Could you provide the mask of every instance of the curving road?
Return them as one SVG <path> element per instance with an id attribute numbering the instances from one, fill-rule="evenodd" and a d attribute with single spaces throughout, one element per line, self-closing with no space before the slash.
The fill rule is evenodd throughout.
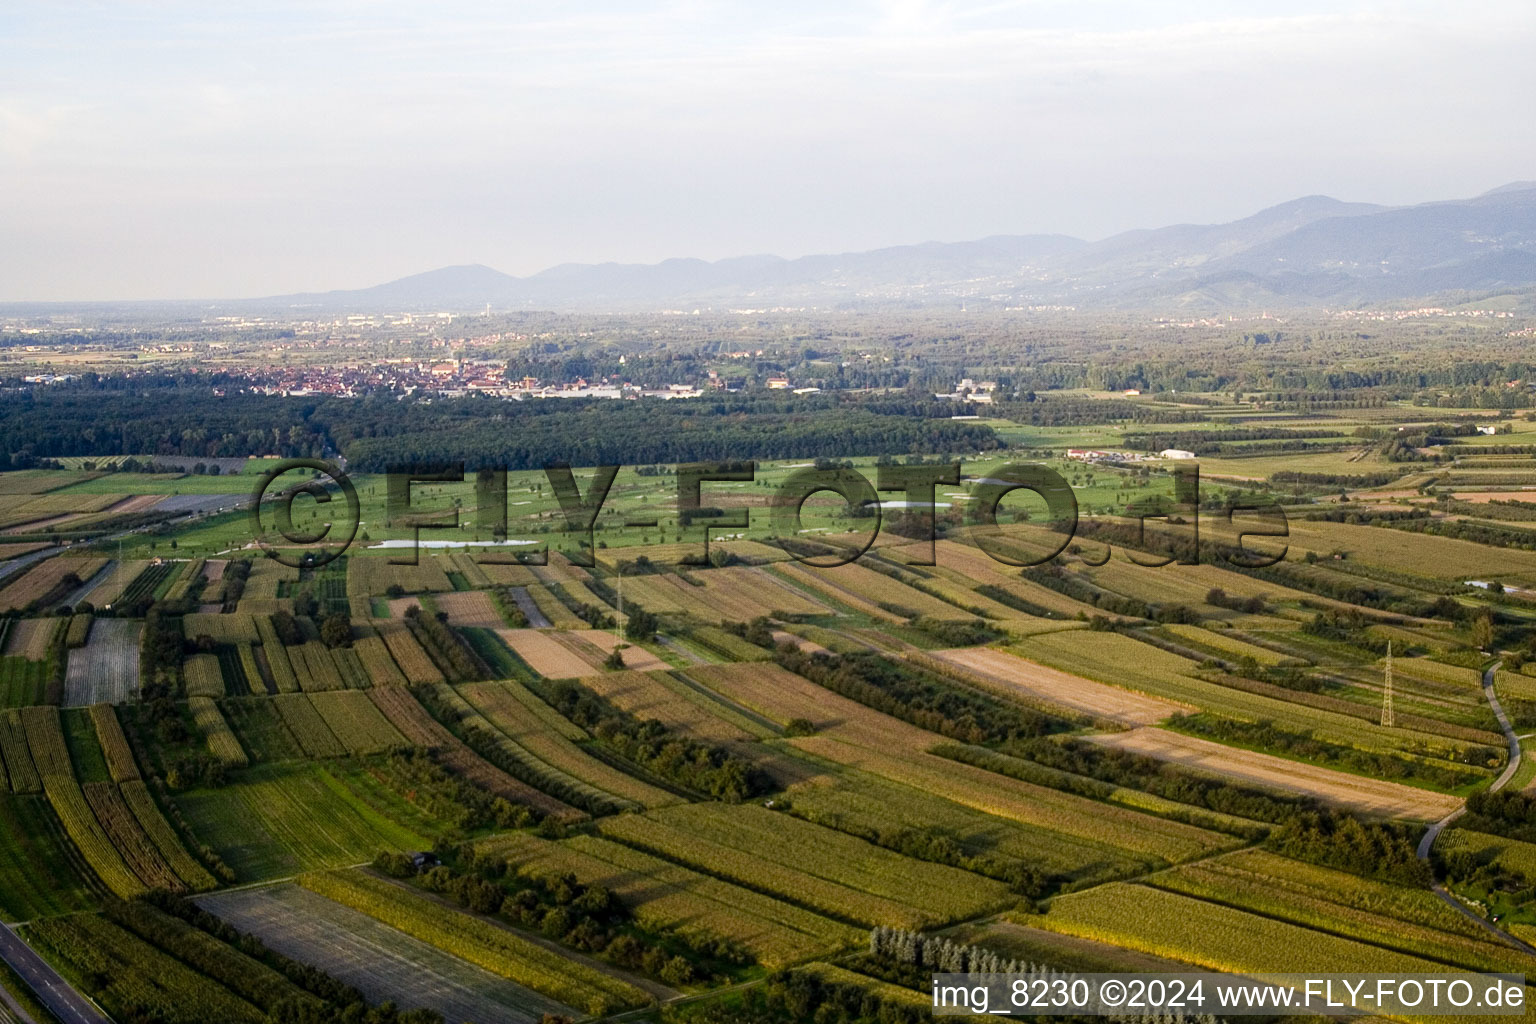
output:
<path id="1" fill-rule="evenodd" d="M 1483 676 L 1483 689 L 1509 746 L 1508 764 L 1490 787 L 1489 792 L 1501 790 L 1519 770 L 1522 754 L 1519 741 L 1504 710 L 1497 697 L 1494 686 L 1495 675 L 1502 662 L 1497 662 L 1486 670 Z M 1474 913 L 1437 881 L 1432 887 L 1437 896 L 1453 908 L 1507 944 L 1536 956 L 1536 948 L 1498 928 L 1478 914 Z M 1421 840 L 1417 850 L 1418 858 L 1427 861 L 1434 844 L 1441 832 L 1465 812 L 1464 806 L 1430 826 Z"/>
<path id="2" fill-rule="evenodd" d="M 39 1001 L 64 1024 L 111 1024 L 111 1020 L 91 1002 L 78 992 L 7 926 L 0 926 L 0 955 L 31 989 Z"/>

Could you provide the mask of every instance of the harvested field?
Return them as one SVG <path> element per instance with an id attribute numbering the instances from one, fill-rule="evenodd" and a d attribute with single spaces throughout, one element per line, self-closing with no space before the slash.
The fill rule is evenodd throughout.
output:
<path id="1" fill-rule="evenodd" d="M 819 728 L 815 735 L 791 740 L 795 748 L 933 794 L 978 811 L 1171 862 L 1191 859 L 1236 842 L 1230 837 L 989 772 L 925 752 L 944 742 L 939 736 L 880 713 L 824 689 L 773 664 L 690 667 L 685 675 L 782 724 L 798 716 L 810 719 Z"/>
<path id="2" fill-rule="evenodd" d="M 276 952 L 315 967 L 360 990 L 371 1003 L 391 1001 L 403 1010 L 429 1008 L 443 1013 L 448 1021 L 504 1021 L 510 1024 L 535 1024 L 543 1014 L 570 1014 L 570 1008 L 451 955 L 361 913 L 289 883 L 273 887 L 226 893 L 199 899 L 198 904 L 242 932 L 254 935 Z"/>
<path id="3" fill-rule="evenodd" d="M 765 727 L 747 716 L 734 713 L 723 703 L 673 678 L 665 672 L 624 671 L 584 677 L 580 682 L 621 709 L 641 719 L 656 719 L 669 728 L 712 743 L 741 744 L 777 736 L 778 729 Z"/>
<path id="4" fill-rule="evenodd" d="M 803 652 L 809 654 L 827 654 L 831 653 L 826 647 L 798 635 L 780 629 L 772 631 L 772 637 L 775 644 L 790 643 L 794 645 Z"/>
<path id="5" fill-rule="evenodd" d="M 1194 676 L 1197 663 L 1117 632 L 1077 631 L 1066 634 L 1048 634 L 1034 637 L 1019 646 L 1031 659 L 1102 682 L 1180 703 L 1190 704 L 1217 715 L 1253 722 L 1269 720 L 1286 729 L 1309 732 L 1326 741 L 1373 750 L 1400 751 L 1435 751 L 1443 755 L 1459 754 L 1474 742 L 1415 730 L 1400 723 L 1398 728 L 1386 729 L 1372 721 L 1205 681 Z"/>
<path id="6" fill-rule="evenodd" d="M 1100 744 L 1210 772 L 1223 779 L 1238 780 L 1290 792 L 1314 796 L 1323 801 L 1371 815 L 1433 821 L 1462 805 L 1457 797 L 1309 765 L 1263 753 L 1238 749 L 1195 737 L 1190 737 L 1147 726 L 1119 733 L 1087 737 Z"/>
<path id="7" fill-rule="evenodd" d="M 306 874 L 296 880 L 301 886 L 361 911 L 381 921 L 520 984 L 532 987 L 548 996 L 576 1006 L 595 1017 L 604 1017 L 618 1010 L 646 1005 L 651 1000 L 648 994 L 623 979 L 567 957 L 510 929 L 437 901 L 419 889 L 369 873 L 350 871 Z"/>
<path id="8" fill-rule="evenodd" d="M 439 594 L 434 600 L 439 611 L 447 614 L 449 624 L 455 627 L 498 629 L 506 624 L 488 594 L 478 591 Z"/>
<path id="9" fill-rule="evenodd" d="M 652 652 L 635 644 L 628 644 L 621 653 L 627 670 L 643 671 L 662 670 L 670 667 L 668 663 Z M 597 647 L 605 657 L 618 647 L 620 641 L 611 633 L 605 631 L 589 630 L 578 630 L 555 635 L 557 639 L 569 638 L 575 641 Z"/>
<path id="10" fill-rule="evenodd" d="M 79 706 L 104 702 L 116 704 L 133 700 L 138 693 L 141 622 L 125 619 L 98 619 L 93 622 L 85 647 L 69 651 L 64 698 L 64 706 Z"/>
<path id="11" fill-rule="evenodd" d="M 106 564 L 106 558 L 77 558 L 60 556 L 43 560 L 27 571 L 21 577 L 0 590 L 0 611 L 11 609 L 25 609 L 35 602 L 46 603 L 62 599 L 81 585 L 80 581 L 90 580 Z M 71 576 L 76 582 L 68 582 Z"/>
<path id="12" fill-rule="evenodd" d="M 0 474 L 0 495 L 26 495 L 43 493 L 92 479 L 101 474 L 93 472 L 63 472 L 56 470 L 38 469 L 40 470 L 21 470 Z M 73 461 L 65 464 L 73 466 Z"/>
<path id="13" fill-rule="evenodd" d="M 422 605 L 419 597 L 413 596 L 389 599 L 385 602 L 391 619 L 403 619 L 411 609 L 421 610 Z"/>
<path id="14" fill-rule="evenodd" d="M 601 658 L 583 658 L 556 640 L 554 633 L 528 629 L 514 629 L 500 628 L 495 632 L 514 652 L 536 672 L 548 678 L 571 678 L 589 675 L 601 669 Z"/>
<path id="15" fill-rule="evenodd" d="M 7 635 L 5 649 L 5 656 L 21 657 L 34 661 L 42 661 L 47 658 L 55 635 L 61 623 L 60 617 L 24 619 L 15 622 Z"/>
<path id="16" fill-rule="evenodd" d="M 1189 706 L 1099 683 L 1030 661 L 995 648 L 979 647 L 929 652 L 929 656 L 971 672 L 987 684 L 1016 692 L 1026 698 L 1056 705 L 1121 724 L 1144 725 L 1161 721 L 1176 712 L 1197 710 Z"/>

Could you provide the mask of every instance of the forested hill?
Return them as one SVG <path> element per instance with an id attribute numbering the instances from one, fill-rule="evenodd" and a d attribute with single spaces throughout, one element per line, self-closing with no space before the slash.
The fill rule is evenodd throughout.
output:
<path id="1" fill-rule="evenodd" d="M 1520 182 L 1468 199 L 1392 208 L 1309 195 L 1225 224 L 1183 224 L 1127 232 L 1094 242 L 1058 235 L 999 235 L 974 241 L 907 245 L 875 250 L 784 259 L 765 255 L 722 260 L 674 259 L 651 265 L 567 264 L 521 279 L 481 265 L 446 267 L 368 288 L 247 300 L 236 305 L 277 309 L 482 309 L 629 310 L 706 307 L 809 305 L 838 308 L 969 304 L 973 308 L 1062 303 L 1085 309 L 1183 308 L 1212 309 L 1361 305 L 1395 300 L 1504 292 L 1526 295 L 1536 284 L 1536 183 Z"/>
<path id="2" fill-rule="evenodd" d="M 979 452 L 1001 446 L 990 426 L 950 418 L 969 409 L 951 403 L 894 398 L 855 401 L 835 396 L 726 396 L 720 399 L 615 401 L 602 399 L 510 402 L 478 397 L 421 401 L 394 398 L 338 399 L 219 395 L 206 386 L 139 386 L 121 389 L 55 387 L 0 404 L 0 453 L 9 468 L 67 456 L 147 455 L 210 458 L 260 455 L 317 456 L 339 450 L 356 471 L 378 471 L 399 463 L 463 461 L 471 468 L 532 469 L 557 461 L 574 465 L 671 463 L 729 459 L 836 458 L 878 454 Z"/>

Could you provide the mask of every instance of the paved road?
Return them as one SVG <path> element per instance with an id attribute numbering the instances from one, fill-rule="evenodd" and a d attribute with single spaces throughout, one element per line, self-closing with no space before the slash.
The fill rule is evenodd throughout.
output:
<path id="1" fill-rule="evenodd" d="M 111 1024 L 111 1020 L 71 986 L 7 926 L 0 926 L 0 955 L 30 987 L 41 1003 L 65 1024 Z"/>
<path id="2" fill-rule="evenodd" d="M 1501 663 L 1496 663 L 1485 671 L 1483 678 L 1484 692 L 1508 743 L 1509 753 L 1507 766 L 1490 787 L 1490 792 L 1501 790 L 1519 770 L 1522 754 L 1519 740 L 1495 692 L 1494 678 Z M 1471 910 L 1440 884 L 1435 883 L 1432 888 L 1442 901 L 1497 937 L 1500 941 L 1532 954 L 1536 954 L 1535 947 L 1505 932 Z M 1418 846 L 1417 853 L 1420 859 L 1427 861 L 1434 844 L 1441 832 L 1465 812 L 1463 806 L 1429 827 Z"/>

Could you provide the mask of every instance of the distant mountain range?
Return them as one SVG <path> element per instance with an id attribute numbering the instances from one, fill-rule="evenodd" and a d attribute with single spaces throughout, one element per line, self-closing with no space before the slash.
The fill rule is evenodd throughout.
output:
<path id="1" fill-rule="evenodd" d="M 267 307 L 367 310 L 585 309 L 648 310 L 671 308 L 874 307 L 1068 305 L 1080 308 L 1209 310 L 1259 307 L 1348 306 L 1536 290 L 1536 182 L 1517 182 L 1470 199 L 1392 208 L 1310 195 L 1231 223 L 1134 230 L 1093 243 L 1061 235 L 995 236 L 971 242 L 923 244 L 794 259 L 763 255 L 720 260 L 672 259 L 655 265 L 566 264 L 520 279 L 481 265 L 448 267 L 359 290 L 270 297 L 246 302 Z"/>

